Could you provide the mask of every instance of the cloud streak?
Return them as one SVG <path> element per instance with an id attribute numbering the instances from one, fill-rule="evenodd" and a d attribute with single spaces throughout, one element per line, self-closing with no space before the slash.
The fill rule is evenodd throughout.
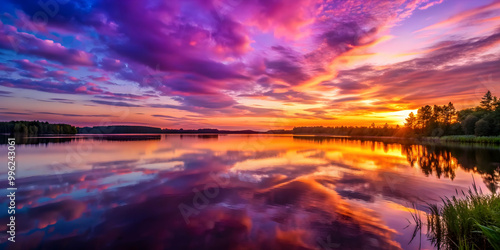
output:
<path id="1" fill-rule="evenodd" d="M 30 97 L 46 105 L 55 101 L 63 104 L 128 107 L 140 109 L 143 114 L 154 115 L 159 109 L 176 110 L 174 117 L 183 117 L 195 113 L 206 118 L 245 117 L 254 125 L 261 124 L 263 116 L 271 119 L 278 114 L 289 124 L 315 120 L 322 126 L 329 120 L 336 124 L 352 120 L 348 116 L 356 113 L 387 115 L 385 122 L 401 123 L 386 112 L 410 110 L 422 104 L 423 100 L 438 104 L 448 99 L 461 98 L 478 90 L 470 85 L 481 75 L 497 79 L 498 75 L 493 69 L 499 57 L 499 33 L 495 19 L 500 7 L 497 2 L 472 5 L 460 0 L 462 8 L 449 8 L 450 2 L 441 0 L 407 0 L 387 1 L 377 0 L 325 1 L 317 0 L 283 1 L 238 1 L 234 2 L 193 0 L 160 2 L 154 1 L 97 1 L 91 3 L 78 1 L 61 4 L 58 14 L 43 25 L 29 19 L 39 10 L 27 1 L 10 1 L 2 10 L 4 14 L 0 23 L 1 76 L 0 81 L 2 96 L 20 98 L 23 89 L 61 95 L 56 97 Z M 474 22 L 477 32 L 467 32 L 464 23 Z M 71 103 L 72 95 L 79 95 L 84 101 Z M 371 124 L 372 120 L 359 118 L 356 123 Z M 406 55 L 402 60 L 387 53 L 388 49 L 397 55 Z M 434 19 L 428 17 L 437 11 L 441 14 Z M 445 32 L 434 34 L 439 28 Z"/>

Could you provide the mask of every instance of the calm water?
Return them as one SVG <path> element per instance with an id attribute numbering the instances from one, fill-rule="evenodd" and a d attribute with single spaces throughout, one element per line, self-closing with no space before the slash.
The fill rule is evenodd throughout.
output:
<path id="1" fill-rule="evenodd" d="M 364 249 L 403 249 L 434 248 L 425 238 L 425 230 L 409 245 L 413 232 L 410 211 L 413 206 L 425 211 L 425 202 L 438 202 L 440 196 L 453 195 L 456 191 L 469 188 L 474 180 L 483 191 L 495 190 L 499 180 L 500 150 L 493 148 L 480 148 L 469 146 L 418 145 L 326 138 L 258 135 L 163 135 L 159 136 L 115 136 L 103 138 L 73 138 L 31 139 L 17 146 L 17 243 L 7 245 L 19 249 L 104 249 Z M 1 231 L 6 232 L 7 210 L 6 196 L 2 195 L 0 201 Z M 0 178 L 6 180 L 6 168 L 1 167 Z M 7 145 L 0 145 L 0 152 L 6 156 Z M 1 190 L 5 190 L 6 181 L 2 180 Z M 1 241 L 6 240 L 4 232 Z"/>

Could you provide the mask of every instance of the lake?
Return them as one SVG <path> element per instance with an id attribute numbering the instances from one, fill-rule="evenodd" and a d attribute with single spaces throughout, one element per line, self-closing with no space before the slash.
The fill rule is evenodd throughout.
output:
<path id="1" fill-rule="evenodd" d="M 485 193 L 495 191 L 500 180 L 500 149 L 459 144 L 449 145 L 401 143 L 326 137 L 279 135 L 111 135 L 91 137 L 78 136 L 18 139 L 16 147 L 17 172 L 16 177 L 17 192 L 16 243 L 7 245 L 13 249 L 233 249 L 414 249 L 434 249 L 425 234 L 425 226 L 412 238 L 415 226 L 411 213 L 414 209 L 426 211 L 426 203 L 439 203 L 440 197 L 453 195 L 471 187 L 474 181 Z M 2 181 L 2 189 L 0 217 L 7 223 L 6 181 Z M 0 169 L 0 178 L 7 180 L 7 166 Z M 7 145 L 0 145 L 0 150 L 6 159 Z M 6 247 L 6 235 L 2 234 L 2 247 Z M 8 230 L 5 222 L 0 227 L 3 232 Z"/>

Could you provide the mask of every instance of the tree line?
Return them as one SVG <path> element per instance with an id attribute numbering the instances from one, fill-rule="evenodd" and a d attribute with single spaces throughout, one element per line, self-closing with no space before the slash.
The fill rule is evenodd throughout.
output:
<path id="1" fill-rule="evenodd" d="M 311 127 L 296 127 L 291 130 L 271 130 L 266 133 L 275 134 L 321 134 L 355 136 L 392 136 L 401 137 L 424 136 L 465 135 L 488 136 L 496 136 L 500 135 L 500 99 L 494 96 L 488 91 L 482 98 L 478 106 L 457 111 L 452 102 L 445 105 L 427 105 L 418 109 L 416 114 L 410 113 L 405 123 L 405 127 L 387 125 L 377 126 L 373 123 L 369 126 L 347 126 L 325 127 L 321 126 Z M 52 134 L 65 134 L 88 133 L 98 130 L 104 131 L 100 133 L 259 133 L 257 132 L 248 130 L 240 131 L 220 131 L 216 129 L 182 130 L 153 128 L 154 127 L 130 126 L 88 127 L 78 129 L 68 124 L 49 124 L 48 122 L 32 121 L 12 121 L 10 122 L 0 122 L 0 133 L 5 133 L 27 135 Z"/>
<path id="2" fill-rule="evenodd" d="M 302 134 L 319 134 L 332 135 L 355 136 L 397 136 L 399 131 L 402 131 L 399 125 L 395 126 L 391 126 L 386 123 L 384 126 L 376 126 L 373 122 L 370 127 L 364 126 L 347 126 L 325 127 L 321 126 L 309 127 L 295 127 L 290 131 L 272 131 L 277 134 L 281 133 Z"/>
<path id="3" fill-rule="evenodd" d="M 0 122 L 0 133 L 5 133 L 12 134 L 29 136 L 45 134 L 76 134 L 78 129 L 74 126 L 67 124 L 51 124 L 47 122 L 33 121 L 11 121 L 9 122 Z"/>
<path id="4" fill-rule="evenodd" d="M 500 99 L 494 96 L 489 90 L 482 98 L 478 106 L 471 108 L 461 110 L 457 110 L 451 101 L 445 105 L 427 105 L 418 109 L 417 113 L 410 113 L 406 121 L 404 126 L 393 126 L 386 124 L 382 126 L 377 126 L 372 123 L 371 126 L 347 126 L 325 127 L 321 126 L 309 127 L 296 127 L 291 130 L 274 130 L 268 131 L 268 133 L 279 134 L 316 134 L 334 135 L 357 136 L 384 136 L 407 137 L 434 136 L 457 135 L 496 136 L 500 135 Z"/>
<path id="5" fill-rule="evenodd" d="M 416 115 L 412 111 L 406 119 L 405 127 L 408 133 L 419 136 L 465 135 L 488 136 L 496 136 L 500 135 L 500 100 L 489 91 L 482 97 L 478 106 L 457 111 L 451 102 L 447 105 L 441 106 L 436 105 L 432 106 L 427 105 L 419 108 Z"/>
<path id="6" fill-rule="evenodd" d="M 120 125 L 115 126 L 102 126 L 86 127 L 82 127 L 77 129 L 79 134 L 158 134 L 162 132 L 161 128 L 152 127 L 144 126 L 134 126 Z"/>

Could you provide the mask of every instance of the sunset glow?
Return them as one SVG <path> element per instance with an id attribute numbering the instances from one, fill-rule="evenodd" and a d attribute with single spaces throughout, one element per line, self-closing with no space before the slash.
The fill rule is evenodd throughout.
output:
<path id="1" fill-rule="evenodd" d="M 85 1 L 57 1 L 56 5 L 38 5 L 26 0 L 19 1 L 7 0 L 0 8 L 0 120 L 39 120 L 83 126 L 110 124 L 145 125 L 167 128 L 185 128 L 252 129 L 262 131 L 273 129 L 288 129 L 295 126 L 378 125 L 402 125 L 408 114 L 427 104 L 445 105 L 450 101 L 459 109 L 475 106 L 487 90 L 500 95 L 500 0 L 357 0 L 341 1 L 329 0 L 263 1 L 259 0 Z"/>

